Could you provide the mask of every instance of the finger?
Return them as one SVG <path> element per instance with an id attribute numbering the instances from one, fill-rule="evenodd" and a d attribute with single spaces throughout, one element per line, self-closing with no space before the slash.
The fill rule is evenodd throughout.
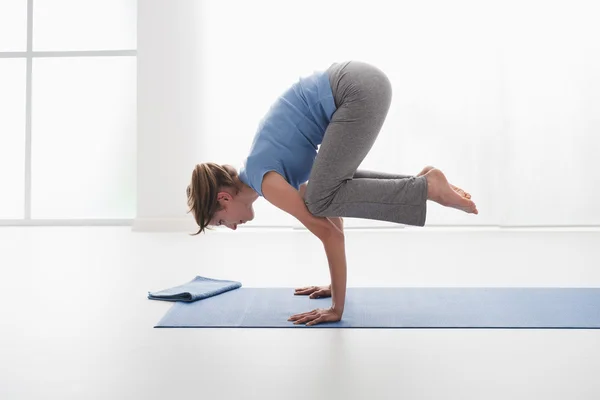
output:
<path id="1" fill-rule="evenodd" d="M 297 314 L 293 315 L 287 320 L 292 321 L 293 321 L 301 318 L 307 315 L 309 313 L 300 313 L 302 314 Z"/>
<path id="2" fill-rule="evenodd" d="M 294 323 L 302 323 L 306 321 L 307 319 L 309 320 L 315 317 L 316 316 L 318 316 L 318 314 L 315 309 L 312 311 L 300 314 L 297 314 L 294 319 L 296 322 Z"/>
<path id="3" fill-rule="evenodd" d="M 312 311 L 308 312 L 293 315 L 287 320 L 296 320 L 303 317 L 314 314 L 317 311 Z"/>
<path id="4" fill-rule="evenodd" d="M 310 294 L 319 289 L 315 287 L 305 287 L 307 288 L 303 288 L 297 289 L 295 291 L 295 295 L 301 295 Z"/>
<path id="5" fill-rule="evenodd" d="M 309 326 L 314 325 L 319 323 L 324 322 L 324 318 L 322 315 L 317 318 L 307 323 L 306 326 Z"/>
<path id="6" fill-rule="evenodd" d="M 294 322 L 294 324 L 301 324 L 309 322 L 319 317 L 317 316 L 319 315 L 308 315 Z"/>
<path id="7" fill-rule="evenodd" d="M 319 290 L 315 292 L 310 295 L 309 298 L 318 298 L 322 296 L 323 294 L 324 296 L 324 292 L 323 290 Z"/>

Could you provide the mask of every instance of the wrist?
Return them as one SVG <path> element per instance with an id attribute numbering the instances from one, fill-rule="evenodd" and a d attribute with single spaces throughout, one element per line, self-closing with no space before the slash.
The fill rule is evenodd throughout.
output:
<path id="1" fill-rule="evenodd" d="M 341 317 L 343 314 L 344 309 L 345 308 L 333 305 L 332 304 L 331 311 L 335 313 Z"/>

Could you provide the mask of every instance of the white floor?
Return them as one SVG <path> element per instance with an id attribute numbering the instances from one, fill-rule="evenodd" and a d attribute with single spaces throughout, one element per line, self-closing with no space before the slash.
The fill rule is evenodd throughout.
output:
<path id="1" fill-rule="evenodd" d="M 0 400 L 57 399 L 165 399 L 184 398 L 219 399 L 596 399 L 600 398 L 600 330 L 397 329 L 393 330 L 337 329 L 156 329 L 152 328 L 172 304 L 146 299 L 147 292 L 175 286 L 200 275 L 239 280 L 246 286 L 297 286 L 328 283 L 329 274 L 326 259 L 319 242 L 306 231 L 268 232 L 249 229 L 191 237 L 184 233 L 135 233 L 127 227 L 0 227 Z M 560 232 L 469 230 L 414 228 L 395 231 L 346 231 L 349 286 L 600 286 L 600 231 Z"/>

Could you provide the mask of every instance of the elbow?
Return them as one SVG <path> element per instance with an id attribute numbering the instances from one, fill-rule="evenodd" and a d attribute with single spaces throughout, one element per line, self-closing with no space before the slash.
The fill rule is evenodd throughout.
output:
<path id="1" fill-rule="evenodd" d="M 316 210 L 311 210 L 307 202 L 305 202 L 304 212 L 300 218 L 301 222 L 316 236 L 323 242 L 333 241 L 343 239 L 344 237 L 343 229 L 341 229 L 333 222 L 329 218 L 313 213 Z"/>
<path id="2" fill-rule="evenodd" d="M 325 217 L 318 217 L 311 215 L 307 215 L 307 219 L 303 222 L 306 228 L 316 236 L 320 241 L 324 243 L 329 242 L 336 241 L 344 238 L 343 231 L 339 230 L 336 226 Z"/>

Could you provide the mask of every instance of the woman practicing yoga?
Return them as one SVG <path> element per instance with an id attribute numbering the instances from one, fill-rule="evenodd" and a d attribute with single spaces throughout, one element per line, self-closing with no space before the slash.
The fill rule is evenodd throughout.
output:
<path id="1" fill-rule="evenodd" d="M 425 226 L 427 200 L 478 215 L 477 207 L 468 193 L 450 184 L 439 169 L 427 166 L 415 176 L 361 170 L 357 169 L 372 147 L 385 120 L 392 99 L 392 88 L 387 76 L 377 67 L 356 60 L 333 64 L 326 70 L 301 78 L 278 98 L 260 122 L 248 155 L 238 174 L 233 166 L 204 163 L 195 166 L 187 193 L 188 206 L 200 228 L 196 234 L 202 233 L 207 226 L 226 226 L 232 230 L 254 218 L 252 203 L 260 196 L 297 219 L 323 243 L 330 269 L 331 285 L 296 288 L 295 295 L 308 295 L 312 298 L 332 296 L 332 307 L 294 315 L 289 318 L 293 323 L 311 325 L 342 320 L 346 290 L 346 270 L 345 245 L 342 216 L 378 220 L 417 226 Z"/>

